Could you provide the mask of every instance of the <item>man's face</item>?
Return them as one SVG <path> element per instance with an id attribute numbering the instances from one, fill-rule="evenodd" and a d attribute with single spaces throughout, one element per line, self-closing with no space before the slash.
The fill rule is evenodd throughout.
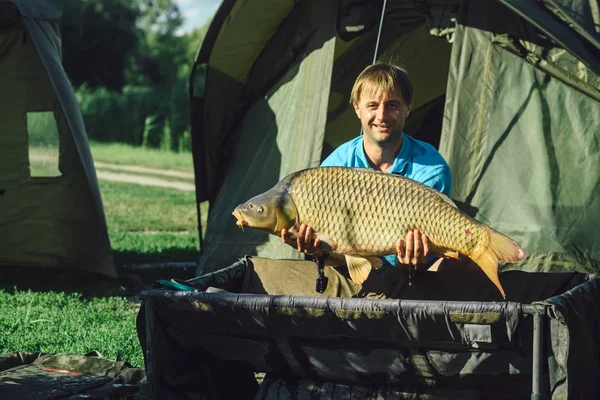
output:
<path id="1" fill-rule="evenodd" d="M 389 92 L 383 91 L 362 95 L 358 104 L 354 104 L 355 111 L 361 122 L 365 135 L 365 139 L 375 142 L 379 144 L 394 143 L 402 138 L 402 133 L 411 105 L 406 105 L 401 95 L 400 89 Z"/>

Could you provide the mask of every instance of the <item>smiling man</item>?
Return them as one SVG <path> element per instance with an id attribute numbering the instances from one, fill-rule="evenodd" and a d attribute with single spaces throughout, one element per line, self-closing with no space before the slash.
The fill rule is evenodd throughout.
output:
<path id="1" fill-rule="evenodd" d="M 451 187 L 451 174 L 449 166 L 436 149 L 431 145 L 413 138 L 403 132 L 405 122 L 412 107 L 414 90 L 406 71 L 392 64 L 378 63 L 369 66 L 362 71 L 357 78 L 352 89 L 350 101 L 362 125 L 363 134 L 339 146 L 322 162 L 321 166 L 336 166 L 370 168 L 379 171 L 401 175 L 428 185 L 449 196 Z M 429 251 L 428 237 L 415 230 L 407 233 L 406 237 L 398 239 L 396 244 L 397 254 L 384 257 L 390 265 L 407 264 L 417 265 L 427 263 Z M 312 228 L 302 225 L 296 240 L 290 239 L 286 230 L 282 231 L 281 236 L 285 242 L 310 255 L 318 244 L 318 239 L 313 242 Z"/>

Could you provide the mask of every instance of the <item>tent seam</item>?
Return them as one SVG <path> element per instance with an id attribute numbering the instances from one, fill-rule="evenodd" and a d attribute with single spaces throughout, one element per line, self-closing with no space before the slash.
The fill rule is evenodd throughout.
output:
<path id="1" fill-rule="evenodd" d="M 475 172 L 478 156 L 481 150 L 481 145 L 483 125 L 485 117 L 486 98 L 487 90 L 491 68 L 491 62 L 493 46 L 490 42 L 486 56 L 486 62 L 484 74 L 484 78 L 482 86 L 482 90 L 480 98 L 480 103 L 478 120 L 477 124 L 473 155 L 469 175 L 469 185 L 467 193 L 471 193 L 473 188 L 475 177 Z"/>

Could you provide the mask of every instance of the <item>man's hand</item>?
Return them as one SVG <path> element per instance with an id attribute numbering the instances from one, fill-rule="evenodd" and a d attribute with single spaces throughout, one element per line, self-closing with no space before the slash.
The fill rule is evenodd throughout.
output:
<path id="1" fill-rule="evenodd" d="M 429 241 L 427 236 L 416 229 L 408 232 L 405 239 L 399 238 L 396 243 L 397 257 L 399 264 L 410 264 L 414 265 L 423 264 L 428 261 L 429 249 Z"/>
<path id="2" fill-rule="evenodd" d="M 293 239 L 286 229 L 282 229 L 280 236 L 282 237 L 283 242 L 295 248 L 300 252 L 317 257 L 323 256 L 323 250 L 319 249 L 320 239 L 314 235 L 313 229 L 305 224 L 301 224 L 296 239 Z"/>

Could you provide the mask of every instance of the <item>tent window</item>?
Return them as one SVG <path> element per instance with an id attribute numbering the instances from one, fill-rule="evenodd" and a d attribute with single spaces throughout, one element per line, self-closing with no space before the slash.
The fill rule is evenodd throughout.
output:
<path id="1" fill-rule="evenodd" d="M 57 123 L 53 112 L 27 112 L 27 126 L 29 150 L 30 177 L 55 177 L 63 175 L 59 169 L 59 137 Z"/>

